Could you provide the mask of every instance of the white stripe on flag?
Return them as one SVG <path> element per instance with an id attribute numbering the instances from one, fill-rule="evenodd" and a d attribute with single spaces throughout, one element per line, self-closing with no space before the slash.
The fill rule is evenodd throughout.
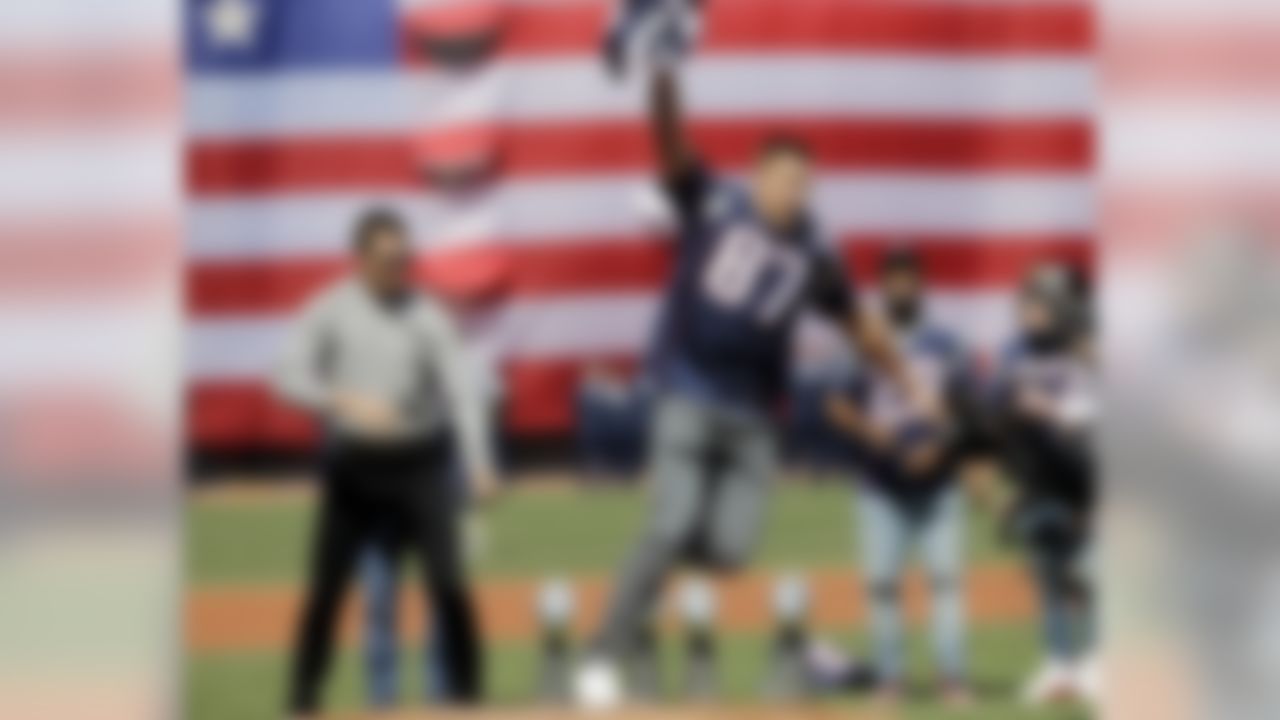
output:
<path id="1" fill-rule="evenodd" d="M 583 358 L 601 354 L 637 354 L 648 348 L 660 299 L 655 293 L 627 293 L 623 294 L 584 294 L 572 297 L 522 300 L 500 309 L 486 336 L 475 340 L 477 345 L 496 348 L 500 358 L 524 360 Z M 193 381 L 261 380 L 268 377 L 289 324 L 288 316 L 252 316 L 196 319 L 187 337 L 188 377 Z M 976 348 L 989 351 L 1002 342 L 1011 326 L 1011 296 L 1003 291 L 940 293 L 932 298 L 931 313 L 937 321 L 956 331 Z"/>
<path id="2" fill-rule="evenodd" d="M 288 72 L 247 77 L 196 77 L 189 85 L 187 104 L 188 131 L 193 139 L 402 132 L 424 129 L 424 122 L 439 124 L 501 120 L 506 123 L 555 120 L 634 119 L 642 117 L 643 94 L 635 81 L 620 85 L 609 78 L 594 57 L 496 63 L 491 69 L 460 77 L 424 71 L 327 71 L 323 73 Z M 1095 99 L 1092 60 L 1075 56 L 966 58 L 910 55 L 751 55 L 710 57 L 696 62 L 686 78 L 689 112 L 699 116 L 930 116 L 959 118 L 1086 117 L 1092 113 Z"/>
<path id="3" fill-rule="evenodd" d="M 448 204 L 437 196 L 402 193 L 391 195 L 299 195 L 195 201 L 190 209 L 187 255 L 192 261 L 275 259 L 345 253 L 355 217 L 373 204 L 389 205 L 408 217 L 427 249 L 451 248 L 472 243 L 497 241 L 539 243 L 554 239 L 630 239 L 655 231 L 659 201 L 652 181 L 639 175 L 571 180 L 514 181 L 497 187 L 482 198 L 468 200 L 466 205 Z M 1096 224 L 1092 180 L 1076 175 L 903 175 L 858 174 L 825 177 L 815 187 L 814 208 L 821 225 L 831 236 L 858 233 L 973 235 L 1090 233 Z"/>

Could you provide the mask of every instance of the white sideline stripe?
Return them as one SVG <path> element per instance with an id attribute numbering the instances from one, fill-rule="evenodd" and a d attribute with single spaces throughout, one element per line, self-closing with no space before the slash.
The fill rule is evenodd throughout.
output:
<path id="1" fill-rule="evenodd" d="M 581 121 L 642 118 L 643 94 L 638 78 L 620 85 L 607 76 L 596 57 L 501 61 L 475 75 L 450 76 L 428 71 L 381 70 L 367 71 L 286 72 L 248 77 L 198 77 L 189 82 L 186 106 L 189 137 L 200 140 L 329 134 L 392 133 L 424 128 L 424 123 Z M 920 116 L 966 118 L 1089 117 L 1095 101 L 1093 60 L 1077 55 L 962 58 L 915 54 L 813 55 L 760 53 L 749 55 L 717 55 L 696 61 L 686 76 L 689 110 L 696 116 Z"/>
<path id="2" fill-rule="evenodd" d="M 498 186 L 480 197 L 452 201 L 408 192 L 393 194 L 322 194 L 197 200 L 189 207 L 187 256 L 194 261 L 232 261 L 282 259 L 345 252 L 355 218 L 372 204 L 386 205 L 402 213 L 416 230 L 423 250 L 451 248 L 476 242 L 544 243 L 551 239 L 625 238 L 653 234 L 661 213 L 657 192 L 651 179 L 638 175 L 556 180 L 521 180 Z M 908 174 L 842 174 L 823 177 L 814 188 L 814 210 L 824 230 L 831 235 L 863 233 L 971 235 L 1000 234 L 1089 233 L 1097 226 L 1093 180 L 1080 174 L 982 175 L 973 173 L 948 175 Z"/>
<path id="3" fill-rule="evenodd" d="M 493 349 L 501 359 L 530 360 L 588 356 L 605 353 L 637 353 L 648 347 L 659 302 L 659 294 L 651 293 L 585 293 L 558 298 L 521 300 L 502 308 L 478 344 Z M 187 335 L 188 380 L 193 382 L 259 380 L 267 379 L 291 318 L 278 314 L 196 318 Z M 933 318 L 958 332 L 976 348 L 989 350 L 1002 341 L 1011 327 L 1012 298 L 1009 292 L 991 290 L 937 294 L 930 305 Z"/>

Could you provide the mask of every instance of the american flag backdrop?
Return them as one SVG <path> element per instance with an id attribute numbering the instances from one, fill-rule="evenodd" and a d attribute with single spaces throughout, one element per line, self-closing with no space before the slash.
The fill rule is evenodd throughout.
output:
<path id="1" fill-rule="evenodd" d="M 193 0 L 187 5 L 187 129 L 188 413 L 192 443 L 208 449 L 291 446 L 308 439 L 308 424 L 275 401 L 266 380 L 282 333 L 299 303 L 343 271 L 354 216 L 374 202 L 402 210 L 415 227 L 424 281 L 465 300 L 481 320 L 473 323 L 474 342 L 495 358 L 506 390 L 508 429 L 527 434 L 564 432 L 572 423 L 572 391 L 583 364 L 599 359 L 636 359 L 645 347 L 671 260 L 671 246 L 658 218 L 641 84 L 607 78 L 597 50 L 611 0 L 438 0 L 421 4 L 388 0 Z M 1085 0 L 706 0 L 705 38 L 683 77 L 692 133 L 703 155 L 726 172 L 742 171 L 760 137 L 781 128 L 810 141 L 820 167 L 814 210 L 864 287 L 885 244 L 908 238 L 921 246 L 937 295 L 932 312 L 987 348 L 1008 328 L 1010 288 L 1027 265 L 1043 257 L 1088 262 L 1095 225 L 1093 186 L 1093 12 Z M 444 177 L 487 172 L 464 191 L 442 187 Z"/>

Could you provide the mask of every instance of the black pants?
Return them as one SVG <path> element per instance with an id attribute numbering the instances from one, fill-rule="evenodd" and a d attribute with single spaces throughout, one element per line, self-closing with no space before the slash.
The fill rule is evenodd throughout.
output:
<path id="1" fill-rule="evenodd" d="M 319 708 L 321 688 L 330 666 L 337 623 L 360 550 L 371 542 L 415 551 L 425 583 L 425 595 L 433 607 L 447 671 L 446 698 L 453 703 L 470 704 L 480 700 L 482 681 L 481 650 L 458 537 L 457 494 L 449 481 L 446 446 L 443 442 L 435 441 L 403 445 L 343 447 L 326 459 L 321 504 L 313 540 L 308 595 L 296 638 L 289 709 L 295 713 L 310 713 Z"/>

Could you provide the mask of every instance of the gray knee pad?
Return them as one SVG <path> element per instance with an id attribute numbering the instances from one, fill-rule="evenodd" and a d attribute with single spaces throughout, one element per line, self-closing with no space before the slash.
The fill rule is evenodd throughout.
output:
<path id="1" fill-rule="evenodd" d="M 755 545 L 747 538 L 730 534 L 718 534 L 713 532 L 708 535 L 705 549 L 705 559 L 708 569 L 716 572 L 725 573 L 735 572 L 747 565 L 751 558 Z"/>
<path id="2" fill-rule="evenodd" d="M 681 527 L 670 524 L 659 524 L 652 525 L 645 536 L 644 542 L 651 552 L 656 552 L 675 557 L 685 556 L 697 549 L 696 535 L 692 527 Z"/>

